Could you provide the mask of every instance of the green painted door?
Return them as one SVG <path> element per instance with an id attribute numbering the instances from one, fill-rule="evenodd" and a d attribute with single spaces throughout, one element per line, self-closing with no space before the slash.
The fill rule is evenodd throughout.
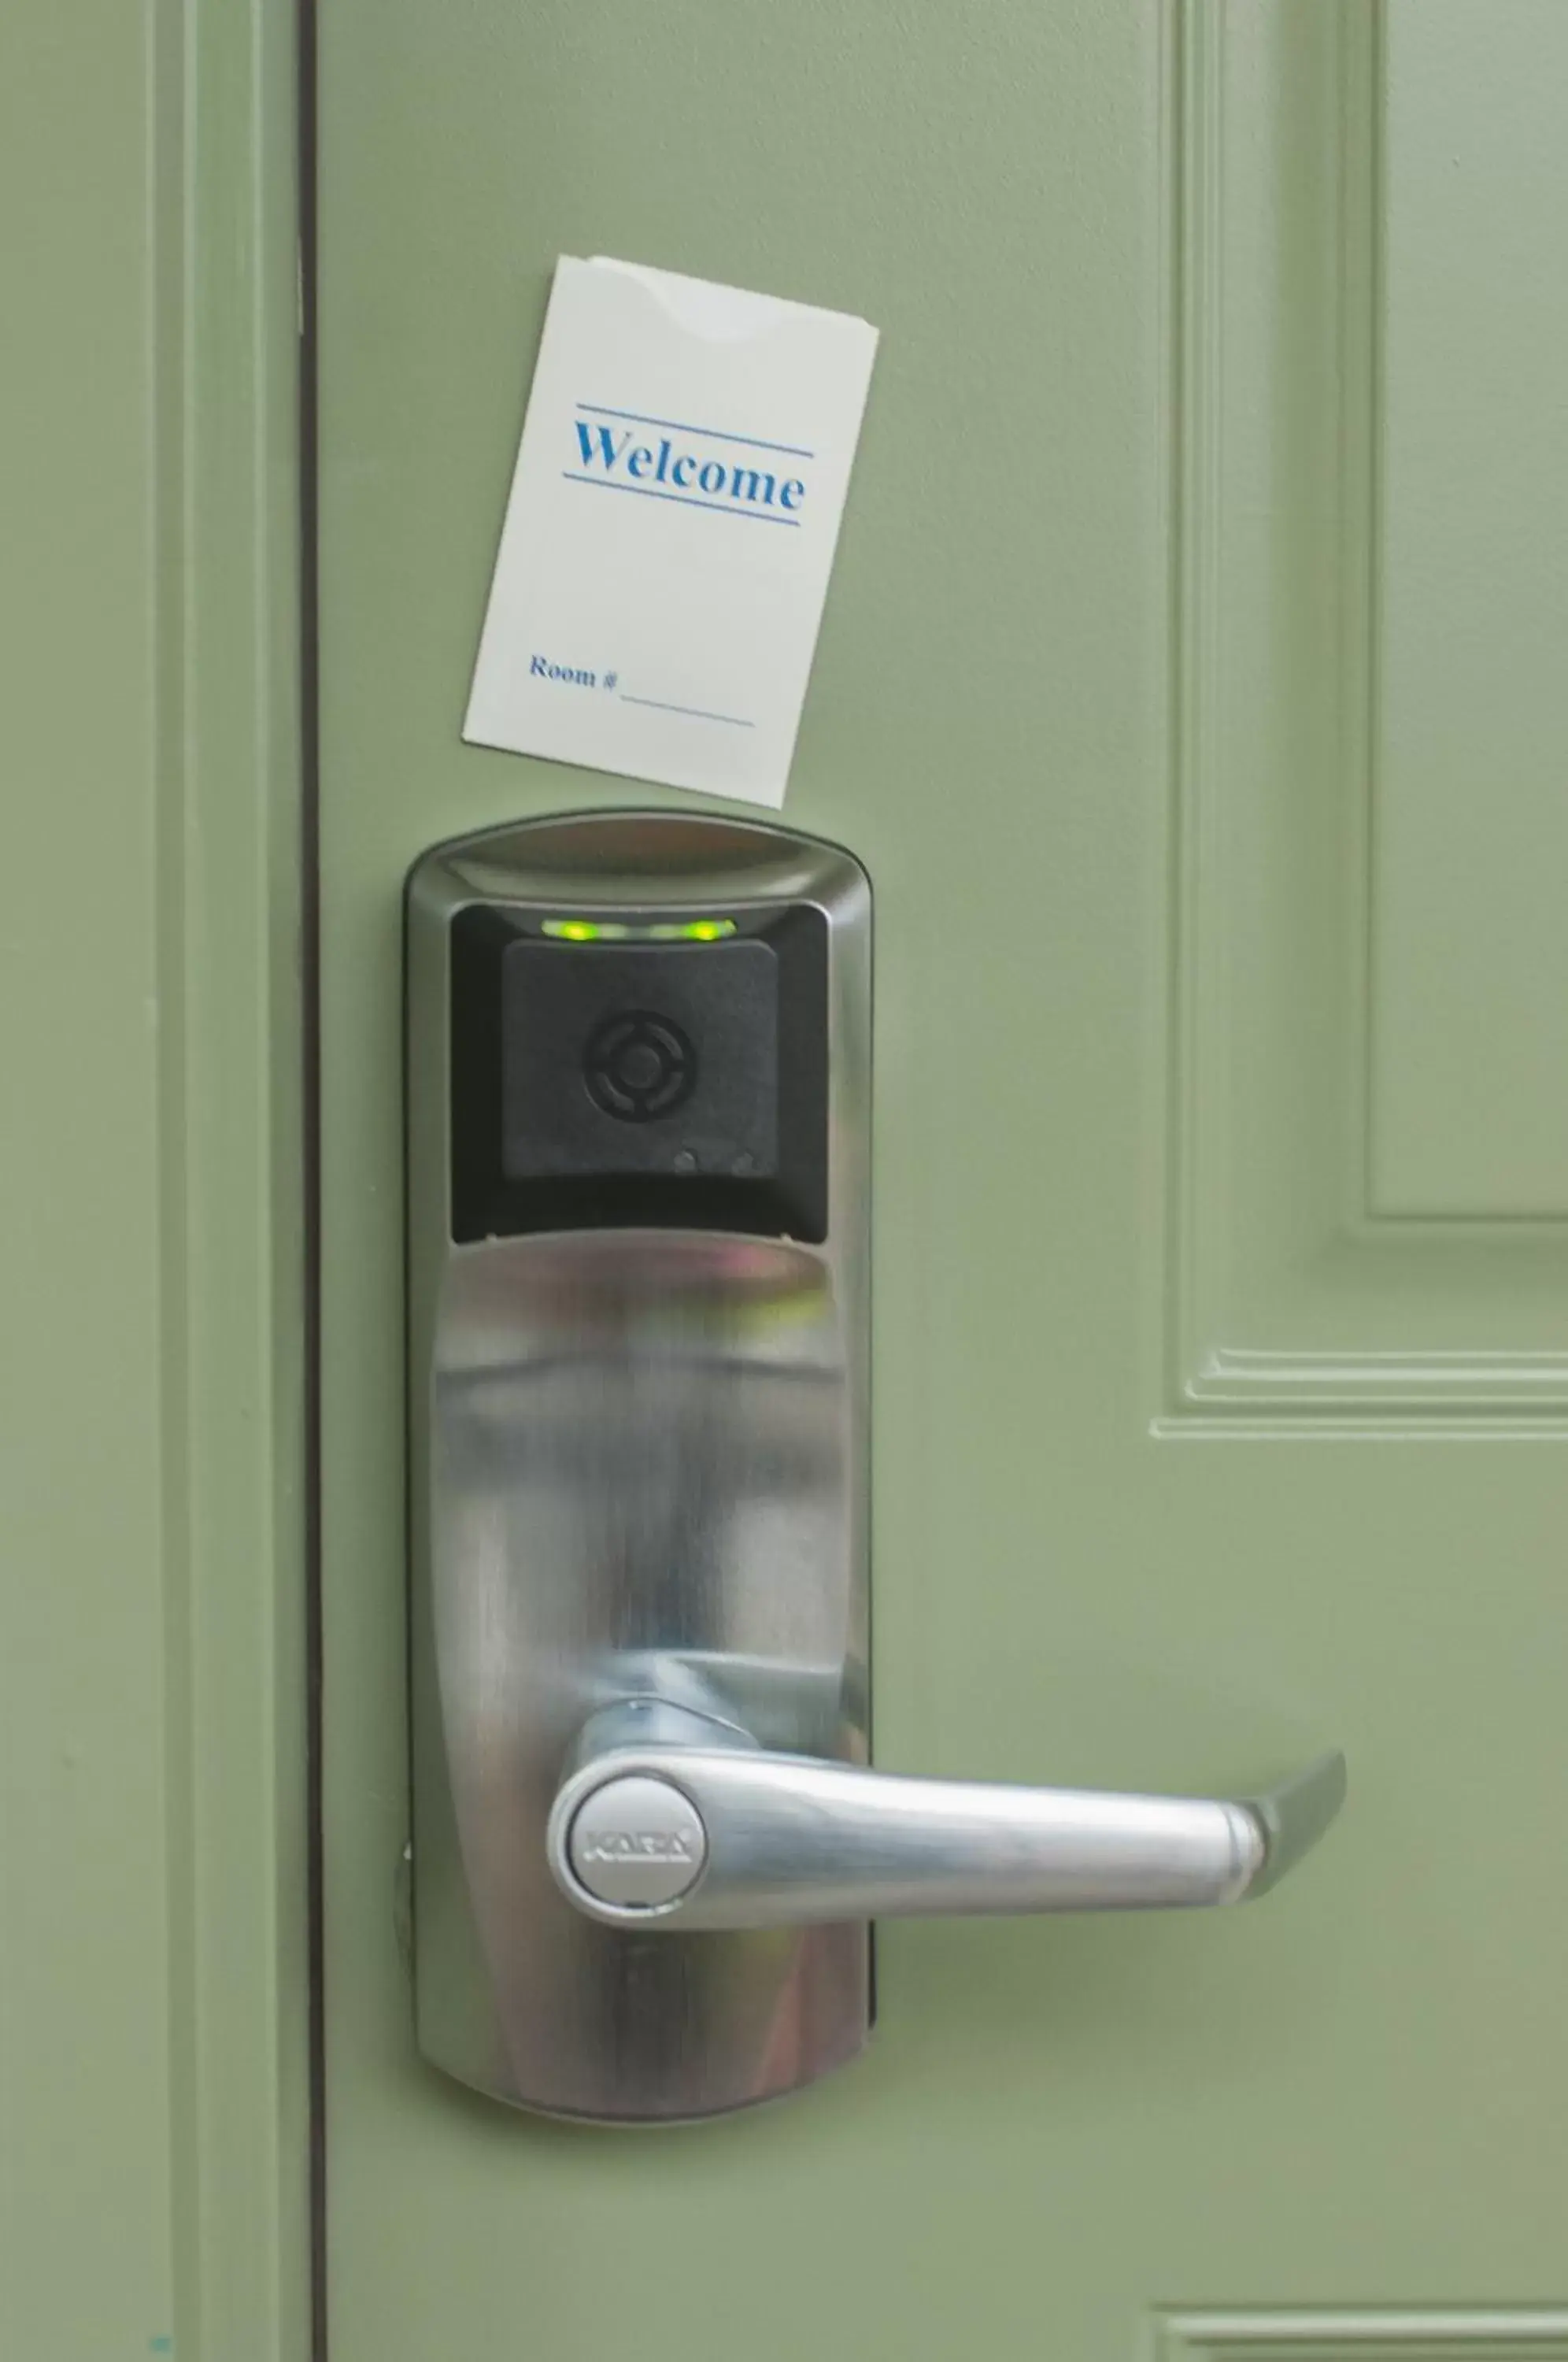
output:
<path id="1" fill-rule="evenodd" d="M 1555 0 L 998 0 L 988 7 L 871 0 L 338 0 L 321 12 L 324 1333 L 329 2278 L 334 2362 L 502 2362 L 502 2357 L 1187 2357 L 1568 2355 L 1568 1866 L 1562 1840 L 1568 1583 L 1568 692 L 1564 686 L 1568 12 Z M 874 1689 L 884 1767 L 1003 1780 L 1233 1792 L 1335 1743 L 1351 1758 L 1351 1805 L 1318 1857 L 1244 1913 L 889 1926 L 880 1939 L 880 2028 L 865 2060 L 772 2112 L 636 2136 L 535 2122 L 474 2098 L 419 2062 L 392 1916 L 405 1831 L 398 897 L 407 866 L 434 839 L 530 814 L 679 797 L 461 744 L 458 731 L 550 270 L 560 253 L 609 253 L 865 314 L 883 340 L 785 818 L 854 848 L 877 889 Z"/>

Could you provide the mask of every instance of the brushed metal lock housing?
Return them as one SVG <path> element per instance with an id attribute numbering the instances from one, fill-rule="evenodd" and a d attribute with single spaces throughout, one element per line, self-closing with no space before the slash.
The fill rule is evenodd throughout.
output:
<path id="1" fill-rule="evenodd" d="M 438 846 L 412 872 L 407 897 L 407 1099 L 414 1966 L 420 2047 L 451 2074 L 516 2106 L 622 2124 L 700 2117 L 788 2092 L 856 2054 L 871 2029 L 871 1921 L 879 1915 L 1220 1904 L 1265 1891 L 1328 1825 L 1344 1793 L 1338 1755 L 1253 1800 L 1138 1796 L 893 1777 L 867 1770 L 867 1334 L 870 889 L 849 854 L 776 826 L 674 813 L 613 813 L 531 822 Z"/>
<path id="2" fill-rule="evenodd" d="M 715 1727 L 843 1764 L 864 1762 L 867 1746 L 866 1397 L 870 891 L 848 855 L 780 829 L 683 814 L 611 814 L 529 823 L 436 848 L 413 872 L 406 899 L 415 1980 L 420 2045 L 438 2065 L 504 2100 L 559 2114 L 622 2119 L 699 2116 L 785 2091 L 856 2052 L 870 2027 L 870 1937 L 866 1922 L 714 1935 L 605 1926 L 575 1904 L 552 1871 L 547 1833 L 563 1769 L 593 1716 L 617 1706 L 639 1737 L 679 1708 L 683 1738 Z M 680 1793 L 647 1781 L 585 1808 L 576 1854 L 612 1907 L 655 1908 L 682 1893 L 705 1853 L 701 1820 Z"/>

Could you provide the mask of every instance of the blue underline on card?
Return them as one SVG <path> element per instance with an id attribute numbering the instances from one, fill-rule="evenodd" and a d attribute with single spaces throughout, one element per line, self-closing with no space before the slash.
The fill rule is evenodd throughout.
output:
<path id="1" fill-rule="evenodd" d="M 801 521 L 798 518 L 778 516 L 754 508 L 735 506 L 700 499 L 684 493 L 658 491 L 645 486 L 618 482 L 572 470 L 562 470 L 564 480 L 620 492 L 673 502 L 747 521 L 764 522 L 798 528 Z"/>
<path id="2" fill-rule="evenodd" d="M 750 720 L 727 715 L 622 692 L 622 701 L 736 726 L 751 728 L 756 725 Z"/>
<path id="3" fill-rule="evenodd" d="M 713 439 L 723 440 L 810 459 L 815 458 L 815 451 L 724 430 L 715 430 L 689 424 L 578 401 L 576 408 L 598 415 L 614 418 Z"/>

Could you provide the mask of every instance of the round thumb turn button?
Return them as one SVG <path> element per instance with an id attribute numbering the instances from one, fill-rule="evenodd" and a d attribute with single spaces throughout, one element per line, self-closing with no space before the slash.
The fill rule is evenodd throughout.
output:
<path id="1" fill-rule="evenodd" d="M 584 1888 L 598 1900 L 613 1906 L 651 1909 L 672 1903 L 687 1892 L 700 1875 L 706 1858 L 706 1833 L 699 1813 L 682 1792 L 662 1778 L 629 1773 L 607 1782 L 586 1799 L 572 1820 L 568 1849 L 572 1871 Z"/>

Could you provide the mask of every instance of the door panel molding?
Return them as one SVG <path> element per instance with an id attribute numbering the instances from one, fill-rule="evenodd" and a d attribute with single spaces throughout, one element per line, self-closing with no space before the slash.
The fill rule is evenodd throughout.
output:
<path id="1" fill-rule="evenodd" d="M 1486 273 L 1484 233 L 1537 235 L 1560 214 L 1563 162 L 1553 142 L 1513 139 L 1514 105 L 1469 108 L 1456 170 L 1452 113 L 1469 83 L 1455 49 L 1480 44 L 1492 81 L 1546 88 L 1541 45 L 1568 36 L 1530 0 L 1493 11 L 1342 0 L 1310 10 L 1192 0 L 1176 17 L 1176 324 L 1175 805 L 1166 1355 L 1158 1426 L 1481 1423 L 1555 1431 L 1568 1403 L 1555 1307 L 1568 1277 L 1568 1113 L 1538 1079 L 1568 1063 L 1568 962 L 1551 893 L 1568 847 L 1558 788 L 1568 723 L 1551 635 L 1523 629 L 1539 605 L 1531 587 L 1561 542 L 1549 501 L 1530 513 L 1522 476 L 1568 358 L 1568 323 L 1534 322 L 1547 361 L 1507 441 L 1483 433 L 1480 396 L 1527 335 L 1518 273 L 1504 274 L 1489 345 L 1438 372 L 1442 322 L 1467 316 Z M 1504 780 L 1478 777 L 1477 679 L 1456 652 L 1482 641 L 1491 650 Z M 1444 174 L 1481 221 L 1463 246 L 1441 206 Z M 1472 950 L 1458 941 L 1461 898 L 1480 895 Z M 1518 607 L 1519 632 L 1498 631 L 1498 599 Z M 1459 501 L 1447 489 L 1463 469 L 1480 478 Z"/>
<path id="2" fill-rule="evenodd" d="M 1568 2362 L 1568 2311 L 1509 2309 L 1390 2310 L 1297 2310 L 1166 2313 L 1156 2323 L 1155 2351 L 1170 2362 Z"/>
<path id="3" fill-rule="evenodd" d="M 160 849 L 161 996 L 175 1027 L 162 1063 L 168 1643 L 170 1670 L 171 1957 L 174 1964 L 176 2355 L 294 2362 L 310 2341 L 310 1937 L 307 1926 L 305 1144 L 304 1096 L 297 88 L 294 15 L 261 0 L 162 0 L 168 65 L 158 84 L 160 153 L 169 193 L 160 216 L 162 503 L 159 615 L 166 671 Z"/>
<path id="4" fill-rule="evenodd" d="M 5 1058 L 17 1109 L 6 1145 L 11 1218 L 0 1244 L 12 1354 L 5 1409 L 8 1564 L 0 1712 L 7 1740 L 6 1909 L 0 1930 L 0 2072 L 9 2165 L 0 2224 L 0 2345 L 69 2361 L 173 2352 L 194 2362 L 297 2362 L 307 2343 L 300 998 L 294 63 L 293 13 L 260 0 L 105 0 L 73 12 L 24 0 L 9 13 L 0 167 L 16 235 L 1 407 L 16 468 L 1 565 L 7 598 Z"/>

